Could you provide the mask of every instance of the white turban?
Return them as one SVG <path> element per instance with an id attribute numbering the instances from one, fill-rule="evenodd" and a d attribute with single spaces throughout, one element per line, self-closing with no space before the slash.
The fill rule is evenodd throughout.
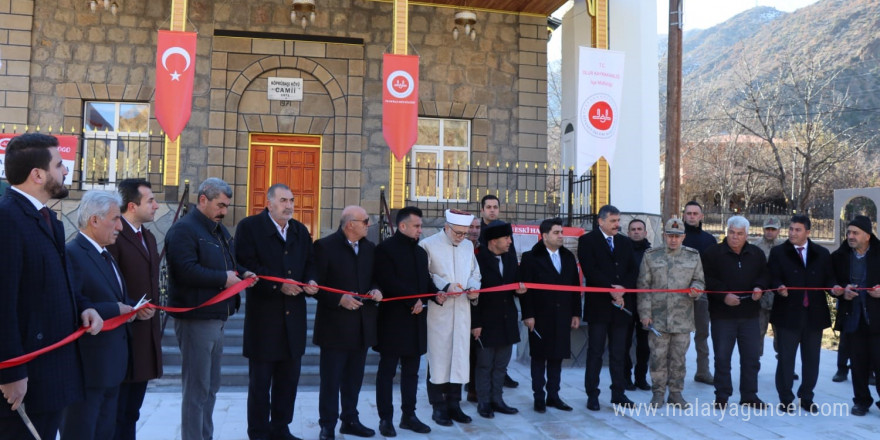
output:
<path id="1" fill-rule="evenodd" d="M 445 218 L 448 223 L 453 225 L 462 226 L 470 226 L 474 218 L 474 216 L 470 214 L 460 214 L 452 212 L 452 210 L 447 209 L 445 212 Z"/>

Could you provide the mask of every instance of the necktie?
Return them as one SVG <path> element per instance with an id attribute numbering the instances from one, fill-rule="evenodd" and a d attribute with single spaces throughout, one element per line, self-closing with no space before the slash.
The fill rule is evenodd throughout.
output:
<path id="1" fill-rule="evenodd" d="M 496 256 L 496 257 L 498 260 L 499 273 L 503 276 L 503 269 L 504 269 L 502 257 L 500 256 Z"/>
<path id="2" fill-rule="evenodd" d="M 551 256 L 551 260 L 557 272 L 557 273 L 561 273 L 561 263 L 560 258 L 558 253 L 552 253 Z"/>
<path id="3" fill-rule="evenodd" d="M 40 209 L 40 213 L 41 213 L 49 229 L 50 233 L 54 234 L 54 229 L 51 220 L 50 216 L 50 212 L 48 208 L 44 206 L 44 207 Z"/>
<path id="4" fill-rule="evenodd" d="M 608 244 L 611 251 L 612 253 L 614 250 L 613 237 L 606 237 L 606 240 Z"/>
<path id="5" fill-rule="evenodd" d="M 136 235 L 138 239 L 147 251 L 147 254 L 149 254 L 149 249 L 147 246 L 143 237 L 142 231 L 138 231 L 137 230 Z"/>
<path id="6" fill-rule="evenodd" d="M 804 252 L 804 247 L 796 247 L 797 250 L 800 258 L 805 267 L 806 267 L 806 262 Z M 803 300 L 802 304 L 804 307 L 808 307 L 809 303 L 808 292 L 804 290 L 803 296 Z"/>
<path id="7" fill-rule="evenodd" d="M 358 246 L 358 242 L 352 242 L 354 243 L 350 243 L 351 247 L 352 247 L 355 254 L 358 255 L 358 250 L 359 250 Z"/>
<path id="8" fill-rule="evenodd" d="M 122 285 L 121 280 L 117 271 L 112 257 L 107 250 L 103 250 L 101 254 L 105 261 L 110 266 L 111 270 L 116 278 L 121 291 Z"/>

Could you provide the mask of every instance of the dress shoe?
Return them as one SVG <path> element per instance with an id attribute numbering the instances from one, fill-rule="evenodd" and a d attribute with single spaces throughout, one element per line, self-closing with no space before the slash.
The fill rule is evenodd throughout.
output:
<path id="1" fill-rule="evenodd" d="M 436 423 L 441 426 L 452 426 L 453 424 L 451 419 L 450 419 L 448 411 L 444 408 L 435 407 L 432 416 L 432 420 Z"/>
<path id="2" fill-rule="evenodd" d="M 547 399 L 546 404 L 548 407 L 552 407 L 564 411 L 572 411 L 573 408 L 557 397 L 553 399 Z"/>
<path id="3" fill-rule="evenodd" d="M 637 389 L 634 383 L 629 379 L 627 379 L 625 385 L 625 390 L 630 391 L 634 391 Z"/>
<path id="4" fill-rule="evenodd" d="M 355 420 L 350 422 L 342 422 L 340 429 L 340 433 L 353 435 L 359 437 L 372 437 L 376 434 L 374 430 L 366 427 L 358 420 Z"/>
<path id="5" fill-rule="evenodd" d="M 468 402 L 477 403 L 478 401 L 478 399 L 475 391 L 468 391 L 467 396 L 467 398 L 466 398 Z"/>
<path id="6" fill-rule="evenodd" d="M 635 408 L 635 403 L 624 395 L 618 397 L 611 400 L 612 405 L 617 405 L 626 408 Z"/>
<path id="7" fill-rule="evenodd" d="M 711 374 L 701 375 L 699 374 L 694 376 L 694 381 L 710 385 L 714 385 L 714 378 Z"/>
<path id="8" fill-rule="evenodd" d="M 478 413 L 481 417 L 489 419 L 494 418 L 494 412 L 490 404 L 486 403 L 479 403 L 478 406 Z"/>
<path id="9" fill-rule="evenodd" d="M 516 381 L 512 379 L 509 375 L 505 375 L 505 377 L 503 387 L 508 388 L 516 388 L 519 386 L 519 382 Z"/>
<path id="10" fill-rule="evenodd" d="M 817 414 L 819 412 L 819 408 L 817 404 L 810 400 L 806 400 L 802 399 L 800 401 L 800 406 L 805 410 L 813 414 Z"/>
<path id="11" fill-rule="evenodd" d="M 634 384 L 637 389 L 645 391 L 651 391 L 652 389 L 651 385 L 646 381 L 647 380 L 643 378 L 641 379 L 636 380 L 635 384 Z"/>
<path id="12" fill-rule="evenodd" d="M 302 439 L 293 435 L 289 432 L 284 432 L 272 434 L 269 438 L 271 439 L 269 440 L 302 440 Z"/>
<path id="13" fill-rule="evenodd" d="M 716 398 L 716 399 L 713 403 L 713 407 L 716 409 L 721 410 L 725 410 L 727 407 L 728 403 L 728 399 L 720 399 Z"/>
<path id="14" fill-rule="evenodd" d="M 589 396 L 588 399 L 586 406 L 587 409 L 593 411 L 599 411 L 600 409 L 600 405 L 597 396 Z"/>
<path id="15" fill-rule="evenodd" d="M 777 407 L 779 412 L 786 413 L 793 413 L 796 411 L 796 407 L 794 403 L 792 402 L 780 402 Z"/>
<path id="16" fill-rule="evenodd" d="M 832 377 L 832 381 L 835 382 L 843 382 L 847 380 L 848 373 L 847 370 L 838 370 L 834 376 Z"/>
<path id="17" fill-rule="evenodd" d="M 335 433 L 333 428 L 326 427 L 322 427 L 320 432 L 319 439 L 320 440 L 335 440 Z"/>
<path id="18" fill-rule="evenodd" d="M 427 425 L 422 422 L 417 418 L 415 414 L 408 415 L 404 414 L 406 415 L 402 415 L 401 420 L 399 426 L 402 429 L 410 430 L 417 433 L 424 434 L 431 432 L 431 428 Z"/>
<path id="19" fill-rule="evenodd" d="M 770 406 L 758 397 L 753 397 L 755 398 L 741 400 L 739 405 L 750 407 L 756 409 L 764 409 Z"/>
<path id="20" fill-rule="evenodd" d="M 448 410 L 449 418 L 453 421 L 464 424 L 470 423 L 472 422 L 472 418 L 464 413 L 458 404 L 450 405 Z"/>
<path id="21" fill-rule="evenodd" d="M 534 411 L 542 414 L 546 412 L 546 404 L 544 400 L 545 399 L 535 399 L 534 404 Z"/>
<path id="22" fill-rule="evenodd" d="M 397 434 L 395 429 L 391 420 L 384 419 L 380 420 L 379 429 L 379 433 L 383 436 L 387 438 L 392 437 L 396 437 Z"/>
<path id="23" fill-rule="evenodd" d="M 869 409 L 869 405 L 858 404 L 854 404 L 852 408 L 851 409 L 851 414 L 855 416 L 864 416 L 868 413 Z"/>
<path id="24" fill-rule="evenodd" d="M 509 406 L 502 401 L 501 403 L 497 403 L 493 402 L 491 406 L 494 412 L 510 415 L 518 413 L 518 409 Z"/>

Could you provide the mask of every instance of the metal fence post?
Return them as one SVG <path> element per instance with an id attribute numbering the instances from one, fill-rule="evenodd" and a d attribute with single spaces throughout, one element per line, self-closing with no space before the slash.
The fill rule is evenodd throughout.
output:
<path id="1" fill-rule="evenodd" d="M 567 222 L 567 226 L 572 226 L 573 218 L 574 196 L 574 172 L 572 168 L 569 168 L 568 173 L 568 197 Z"/>

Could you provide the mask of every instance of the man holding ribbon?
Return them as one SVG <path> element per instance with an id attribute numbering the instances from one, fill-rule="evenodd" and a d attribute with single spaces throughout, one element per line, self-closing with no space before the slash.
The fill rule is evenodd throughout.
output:
<path id="1" fill-rule="evenodd" d="M 434 284 L 440 292 L 428 307 L 427 322 L 428 396 L 433 409 L 432 419 L 441 426 L 451 426 L 453 420 L 460 423 L 469 423 L 473 420 L 461 410 L 460 403 L 463 384 L 469 381 L 469 357 L 471 333 L 471 306 L 477 303 L 479 294 L 469 291 L 481 288 L 481 275 L 471 242 L 465 239 L 474 215 L 452 209 L 445 212 L 446 223 L 443 230 L 419 243 L 427 253 L 429 269 Z"/>
<path id="2" fill-rule="evenodd" d="M 248 360 L 249 379 L 247 409 L 248 435 L 251 440 L 296 440 L 287 427 L 292 421 L 301 366 L 301 359 L 305 351 L 307 322 L 306 295 L 312 296 L 317 292 L 312 239 L 305 225 L 293 219 L 294 196 L 288 186 L 277 182 L 267 190 L 267 206 L 263 212 L 247 217 L 238 224 L 236 231 L 236 254 L 240 263 L 260 274 L 290 280 L 290 284 L 263 280 L 247 289 L 243 342 L 243 354 Z M 307 284 L 303 287 L 292 282 Z"/>
<path id="3" fill-rule="evenodd" d="M 338 419 L 342 421 L 340 433 L 372 438 L 376 431 L 364 426 L 359 420 L 357 408 L 358 398 L 363 379 L 367 349 L 377 343 L 377 306 L 383 297 L 374 280 L 374 259 L 375 245 L 366 239 L 370 219 L 365 210 L 358 206 L 349 206 L 343 209 L 338 231 L 314 243 L 317 280 L 321 286 L 352 293 L 344 294 L 322 289 L 315 294 L 318 304 L 315 318 L 313 343 L 320 347 L 319 423 L 321 427 L 319 438 L 323 440 L 335 438 L 335 427 Z M 340 414 L 340 395 L 342 410 Z"/>
<path id="4" fill-rule="evenodd" d="M 36 133 L 15 136 L 6 146 L 5 173 L 11 186 L 0 201 L 0 305 L 0 362 L 28 354 L 60 341 L 77 330 L 81 323 L 93 336 L 101 330 L 103 321 L 88 299 L 72 289 L 70 264 L 65 251 L 63 225 L 45 204 L 51 199 L 64 199 L 69 193 L 63 183 L 68 171 L 58 150 L 58 140 L 52 136 Z M 57 435 L 63 408 L 84 398 L 82 366 L 74 344 L 68 344 L 46 353 L 24 364 L 0 369 L 0 389 L 5 403 L 0 405 L 0 439 L 23 439 L 33 436 L 31 428 L 43 438 L 54 439 Z M 30 415 L 31 426 L 26 426 L 25 415 Z"/>
<path id="5" fill-rule="evenodd" d="M 241 304 L 238 294 L 224 301 L 204 307 L 199 306 L 246 278 L 257 276 L 236 263 L 233 239 L 222 222 L 226 215 L 233 195 L 231 187 L 220 178 L 208 178 L 199 186 L 196 208 L 173 225 L 166 235 L 165 243 L 169 282 L 169 307 L 194 308 L 189 311 L 172 313 L 175 331 L 182 359 L 181 372 L 182 379 L 181 428 L 182 440 L 213 439 L 213 411 L 220 384 L 220 368 L 223 349 L 223 335 L 227 318 L 236 312 Z"/>
<path id="6" fill-rule="evenodd" d="M 690 344 L 690 333 L 695 330 L 693 307 L 705 285 L 700 253 L 693 248 L 682 246 L 685 232 L 685 224 L 680 218 L 670 218 L 664 226 L 665 247 L 655 248 L 646 251 L 641 263 L 637 285 L 638 289 L 687 290 L 686 294 L 678 292 L 641 292 L 637 294 L 640 325 L 651 330 L 648 336 L 651 356 L 650 363 L 653 397 L 650 404 L 656 408 L 664 403 L 667 387 L 669 391 L 667 403 L 682 407 L 690 407 L 682 395 L 686 370 L 685 358 Z"/>

